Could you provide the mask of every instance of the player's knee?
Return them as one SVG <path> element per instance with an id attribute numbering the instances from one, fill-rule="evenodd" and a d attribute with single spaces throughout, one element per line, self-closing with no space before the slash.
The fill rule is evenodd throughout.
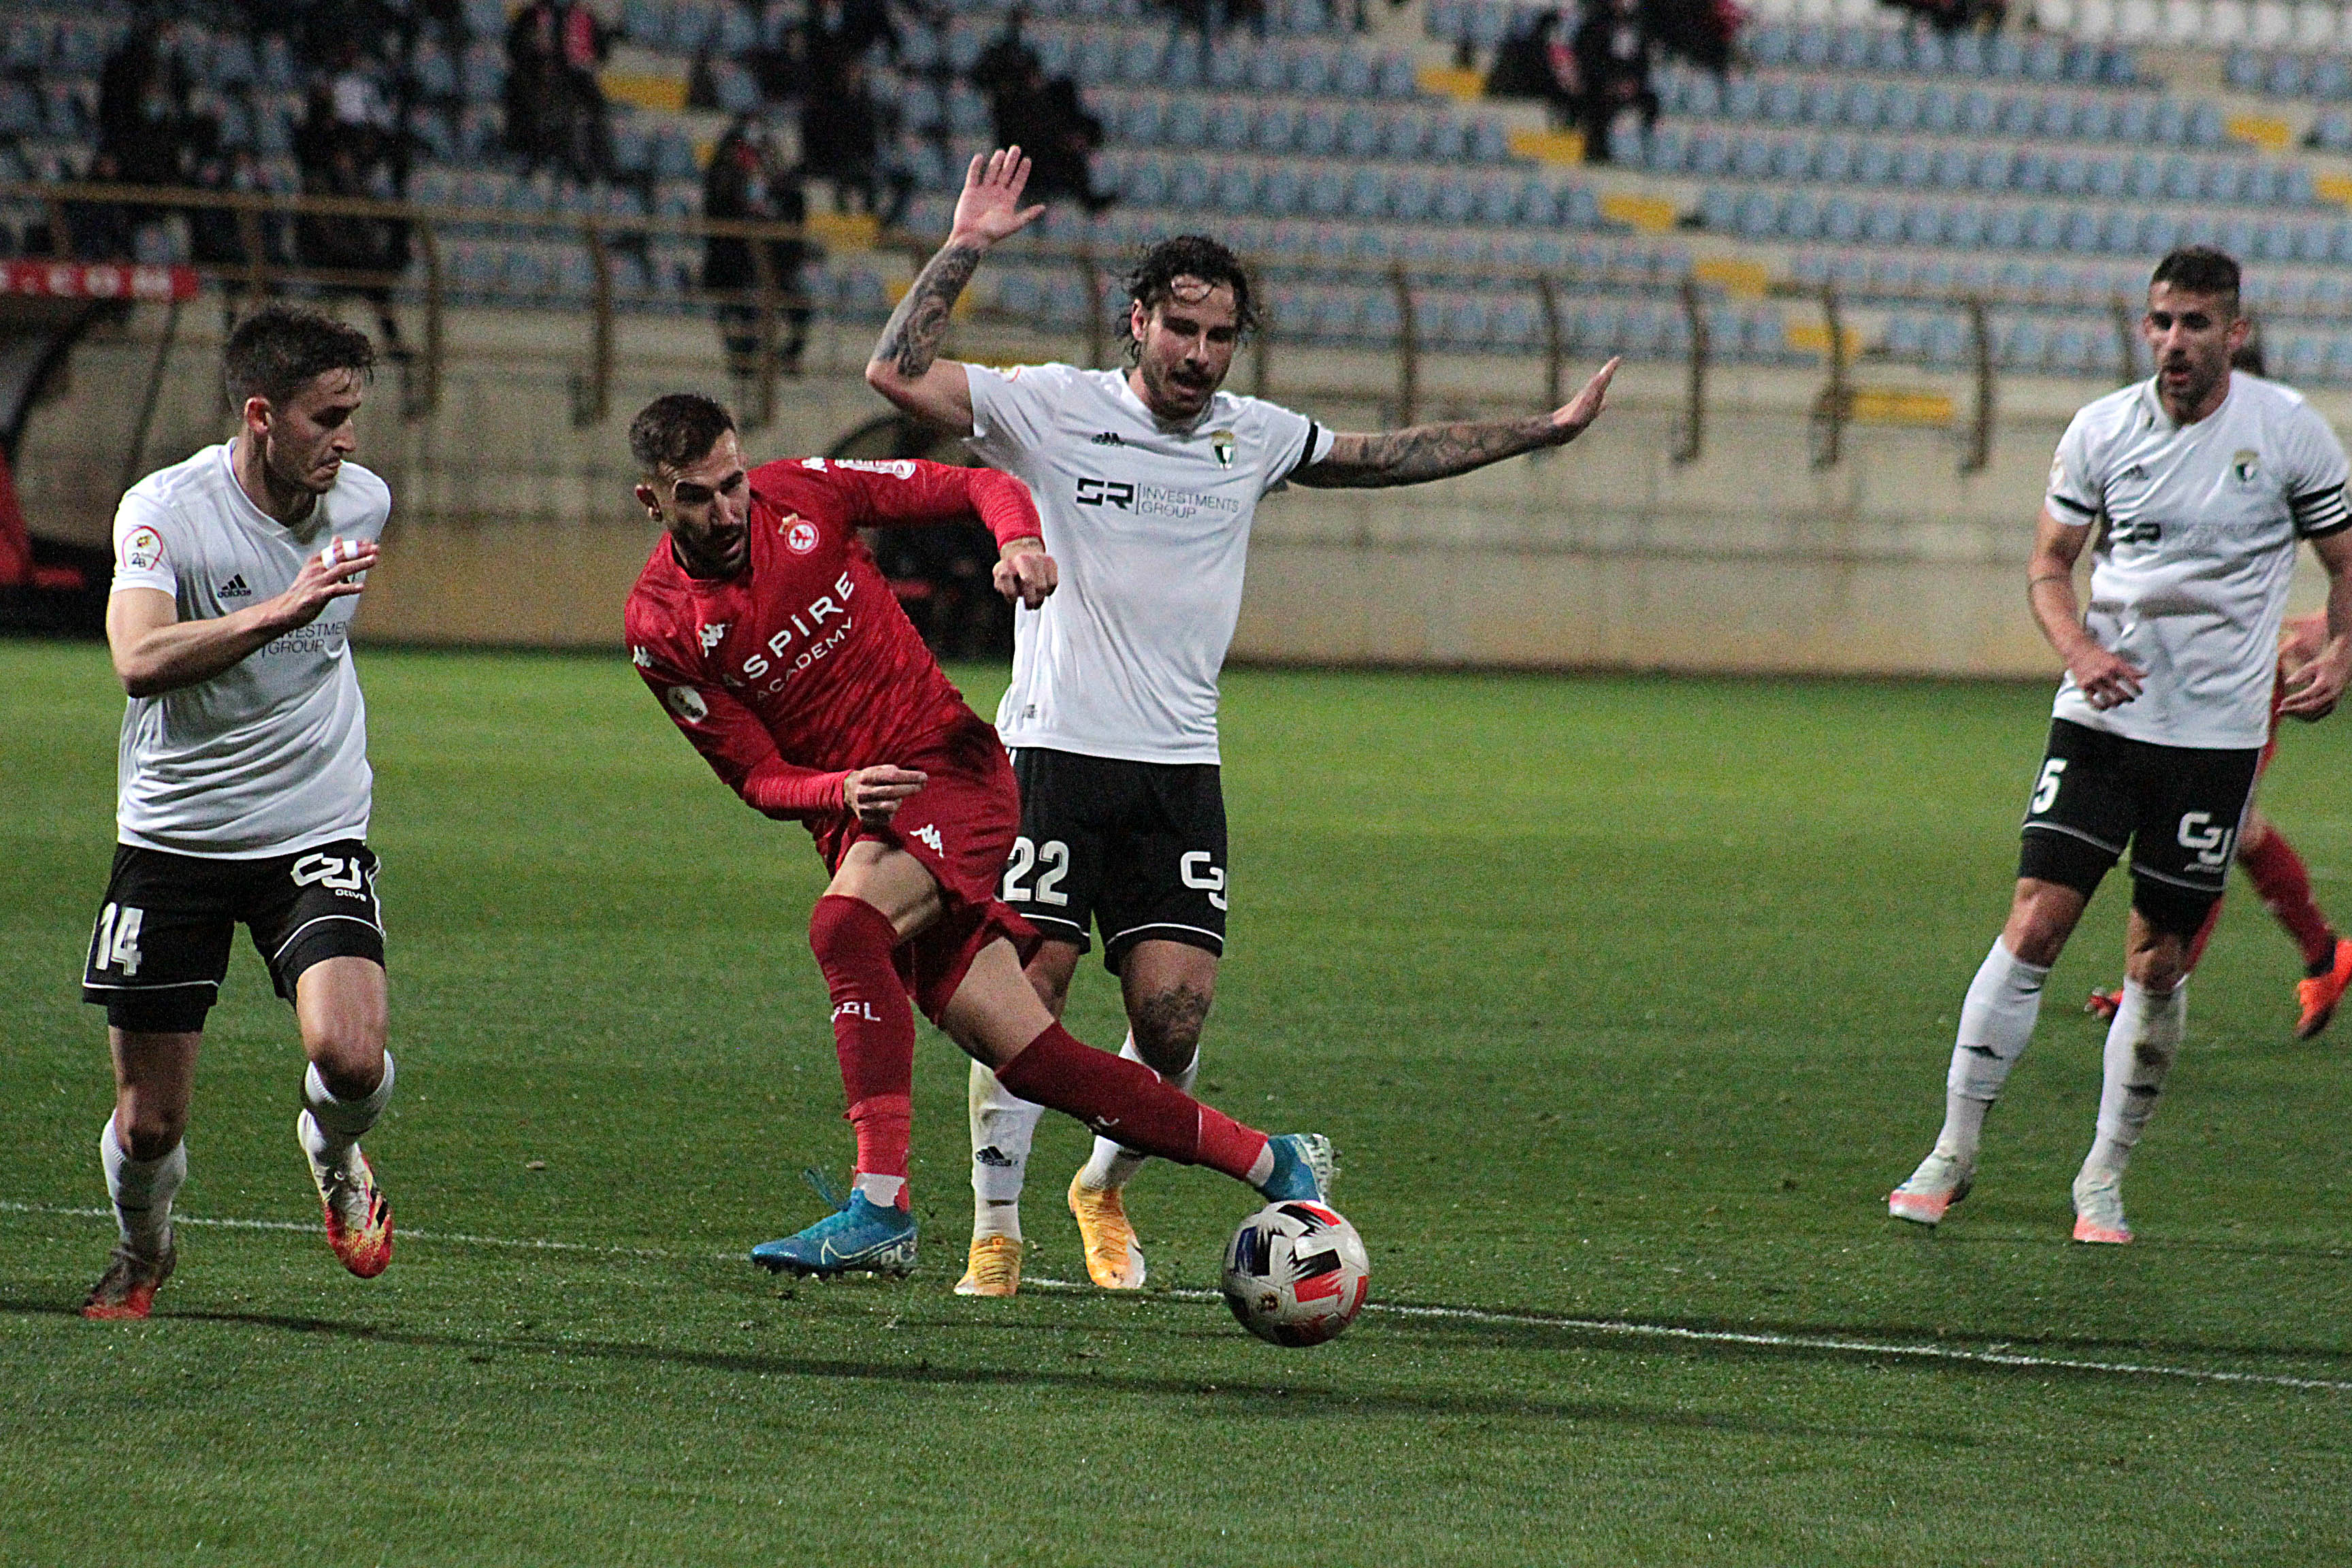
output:
<path id="1" fill-rule="evenodd" d="M 128 1104 L 117 1107 L 116 1126 L 130 1158 L 143 1162 L 160 1159 L 184 1140 L 187 1119 L 185 1108 L 163 1105 L 151 1097 L 133 1097 Z"/>
<path id="2" fill-rule="evenodd" d="M 1165 1074 L 1180 1072 L 1193 1061 L 1213 999 L 1209 991 L 1188 984 L 1156 991 L 1141 998 L 1130 1019 L 1139 1053 L 1154 1070 Z"/>
<path id="3" fill-rule="evenodd" d="M 827 894 L 817 900 L 809 921 L 807 942 L 820 966 L 853 960 L 876 945 L 877 929 L 888 934 L 887 920 L 865 900 L 840 894 Z M 890 944 L 885 940 L 881 950 L 887 954 Z"/>
<path id="4" fill-rule="evenodd" d="M 338 1021 L 307 1036 L 305 1052 L 331 1095 L 339 1100 L 362 1100 L 374 1093 L 384 1075 L 385 1042 L 381 1031 L 367 1027 L 364 1023 Z"/>

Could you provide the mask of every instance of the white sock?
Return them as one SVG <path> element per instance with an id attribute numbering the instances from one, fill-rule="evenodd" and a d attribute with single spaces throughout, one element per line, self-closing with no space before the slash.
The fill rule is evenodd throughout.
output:
<path id="1" fill-rule="evenodd" d="M 1077 1177 L 1082 1184 L 1096 1189 L 1123 1188 L 1150 1157 L 1097 1134 L 1089 1158 Z M 1192 1060 L 1176 1074 L 1159 1073 L 1161 1080 L 1189 1094 L 1199 1072 L 1199 1053 L 1196 1047 Z M 1139 1064 L 1144 1060 L 1130 1027 L 1118 1056 Z"/>
<path id="2" fill-rule="evenodd" d="M 899 1200 L 908 1184 L 908 1178 L 859 1172 L 854 1174 L 852 1187 L 854 1193 L 878 1207 L 900 1206 Z"/>
<path id="3" fill-rule="evenodd" d="M 2153 1112 L 2185 1033 L 2186 982 L 2168 994 L 2156 994 L 2126 978 L 2120 1005 L 2105 1041 L 2103 1086 L 2094 1145 L 2083 1168 L 2120 1177 Z"/>
<path id="4" fill-rule="evenodd" d="M 1244 1179 L 1247 1184 L 1263 1192 L 1264 1185 L 1273 1175 L 1276 1158 L 1270 1140 L 1253 1163 Z"/>
<path id="5" fill-rule="evenodd" d="M 1018 1205 L 1034 1136 L 1045 1108 L 1007 1092 L 987 1068 L 975 1061 L 971 1068 L 968 1088 L 968 1112 L 972 1154 L 971 1184 L 975 1197 L 974 1236 L 1004 1235 L 1020 1237 Z"/>
<path id="6" fill-rule="evenodd" d="M 1966 994 L 1948 1074 L 1946 1119 L 1936 1149 L 1970 1161 L 1975 1157 L 1986 1112 L 1998 1099 L 2012 1068 L 2024 1052 L 2035 1026 L 2048 967 L 2023 963 L 1997 938 Z"/>
<path id="7" fill-rule="evenodd" d="M 386 1050 L 383 1061 L 383 1076 L 378 1086 L 365 1097 L 355 1100 L 338 1100 L 330 1092 L 315 1063 L 307 1068 L 304 1082 L 304 1103 L 310 1115 L 301 1130 L 304 1146 L 312 1158 L 331 1167 L 340 1167 L 358 1141 L 374 1125 L 390 1100 L 396 1076 L 393 1056 Z"/>
<path id="8" fill-rule="evenodd" d="M 147 1161 L 132 1160 L 117 1137 L 111 1113 L 101 1129 L 100 1145 L 101 1163 L 122 1244 L 143 1258 L 156 1258 L 170 1240 L 172 1204 L 187 1173 L 187 1156 L 184 1140 L 160 1158 Z"/>

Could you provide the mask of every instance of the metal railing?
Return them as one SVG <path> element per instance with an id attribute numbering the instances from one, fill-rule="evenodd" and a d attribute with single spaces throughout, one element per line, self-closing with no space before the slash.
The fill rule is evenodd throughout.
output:
<path id="1" fill-rule="evenodd" d="M 746 423 L 757 428 L 774 417 L 779 371 L 776 349 L 787 314 L 815 304 L 775 267 L 778 243 L 827 244 L 824 227 L 684 216 L 431 206 L 413 203 L 83 183 L 0 183 L 0 201 L 45 206 L 53 237 L 71 234 L 69 208 L 79 205 L 228 213 L 236 227 L 238 259 L 198 266 L 205 280 L 233 294 L 261 296 L 289 285 L 395 294 L 423 310 L 422 342 L 411 356 L 402 407 L 410 418 L 430 417 L 440 406 L 451 284 L 445 241 L 472 229 L 576 240 L 587 254 L 588 284 L 584 301 L 490 297 L 493 303 L 564 308 L 585 315 L 581 360 L 570 381 L 572 419 L 584 427 L 610 416 L 618 312 L 633 309 L 744 311 L 759 350 Z M 1432 352 L 1421 296 L 1435 288 L 1518 289 L 1532 294 L 1540 319 L 1540 382 L 1528 390 L 1547 409 L 1563 402 L 1570 359 L 1602 347 L 1572 342 L 1561 297 L 1568 289 L 1624 289 L 1628 280 L 1614 268 L 1540 268 L 1465 262 L 1353 261 L 1302 253 L 1268 252 L 1254 258 L 1256 277 L 1365 283 L 1384 290 L 1395 311 L 1393 412 L 1397 424 L 1413 423 L 1425 402 L 1424 359 Z M 414 245 L 414 273 L 326 268 L 272 254 L 271 225 L 284 231 L 301 220 L 369 220 L 405 225 Z M 755 281 L 744 289 L 635 287 L 616 281 L 615 255 L 667 241 L 716 238 L 748 241 Z M 1670 284 L 1684 329 L 1685 373 L 1669 456 L 1677 466 L 1698 461 L 1705 450 L 1709 376 L 1716 353 L 1710 314 L 1727 296 L 1688 271 Z M 1856 411 L 1853 337 L 1834 285 L 1790 291 L 1818 301 L 1826 342 L 1825 381 L 1808 418 L 1809 461 L 1818 469 L 1839 465 Z M 1087 302 L 1080 325 L 1089 363 L 1100 365 L 1125 331 L 1106 303 L 1105 268 L 1093 246 L 1023 238 L 1001 253 L 1005 265 L 1066 267 L 1076 272 Z M 1979 471 L 1990 461 L 1998 362 L 1987 300 L 1972 295 L 1958 301 L 1971 322 L 1967 365 L 1975 387 L 1974 409 L 1959 435 L 1961 472 Z M 1291 340 L 1276 318 L 1257 337 L 1251 354 L 1254 391 L 1271 390 L 1278 344 Z M 2116 302 L 2120 380 L 2136 375 L 2136 312 Z M 921 263 L 934 242 L 904 233 L 881 233 L 874 247 Z M 1495 358 L 1525 358 L 1493 350 L 1457 349 Z M 1640 286 L 1654 293 L 1661 280 L 1645 277 Z M 1905 367 L 1950 374 L 1926 362 Z"/>

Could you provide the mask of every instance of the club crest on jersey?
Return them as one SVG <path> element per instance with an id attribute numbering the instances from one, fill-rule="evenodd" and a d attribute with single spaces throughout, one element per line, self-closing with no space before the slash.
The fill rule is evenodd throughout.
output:
<path id="1" fill-rule="evenodd" d="M 673 712 L 684 722 L 698 724 L 703 721 L 709 714 L 707 702 L 698 691 L 688 686 L 672 686 L 665 691 L 665 701 Z"/>
<path id="2" fill-rule="evenodd" d="M 135 528 L 125 539 L 123 548 L 123 563 L 129 567 L 141 570 L 152 569 L 163 557 L 163 543 L 159 534 L 152 528 L 142 525 Z"/>
<path id="3" fill-rule="evenodd" d="M 698 627 L 698 639 L 703 649 L 707 651 L 718 646 L 724 638 L 731 623 L 704 624 Z"/>
<path id="4" fill-rule="evenodd" d="M 780 526 L 787 547 L 794 554 L 804 555 L 815 550 L 819 542 L 819 532 L 815 524 L 793 514 L 787 517 Z"/>
<path id="5" fill-rule="evenodd" d="M 1211 442 L 1215 459 L 1221 468 L 1231 468 L 1235 445 L 1235 437 L 1234 432 L 1228 429 L 1220 429 L 1211 433 Z"/>
<path id="6" fill-rule="evenodd" d="M 2232 473 L 2241 484 L 2252 483 L 2258 472 L 2259 453 L 2252 449 L 2240 449 L 2233 455 Z"/>

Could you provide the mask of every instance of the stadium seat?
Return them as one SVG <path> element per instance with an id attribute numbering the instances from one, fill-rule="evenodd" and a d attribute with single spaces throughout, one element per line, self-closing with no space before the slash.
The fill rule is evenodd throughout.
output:
<path id="1" fill-rule="evenodd" d="M 1823 220 L 1820 204 L 1810 191 L 1800 189 L 1790 194 L 1780 213 L 1780 236 L 1794 241 L 1811 240 L 1819 234 Z"/>
<path id="2" fill-rule="evenodd" d="M 1260 208 L 1271 216 L 1286 217 L 1301 210 L 1304 199 L 1303 183 L 1299 171 L 1288 163 L 1277 163 L 1269 169 L 1260 191 Z"/>
<path id="3" fill-rule="evenodd" d="M 1864 206 L 1862 220 L 1862 237 L 1874 244 L 1889 245 L 1901 242 L 1905 210 L 1900 203 L 1882 198 L 1872 200 Z"/>

